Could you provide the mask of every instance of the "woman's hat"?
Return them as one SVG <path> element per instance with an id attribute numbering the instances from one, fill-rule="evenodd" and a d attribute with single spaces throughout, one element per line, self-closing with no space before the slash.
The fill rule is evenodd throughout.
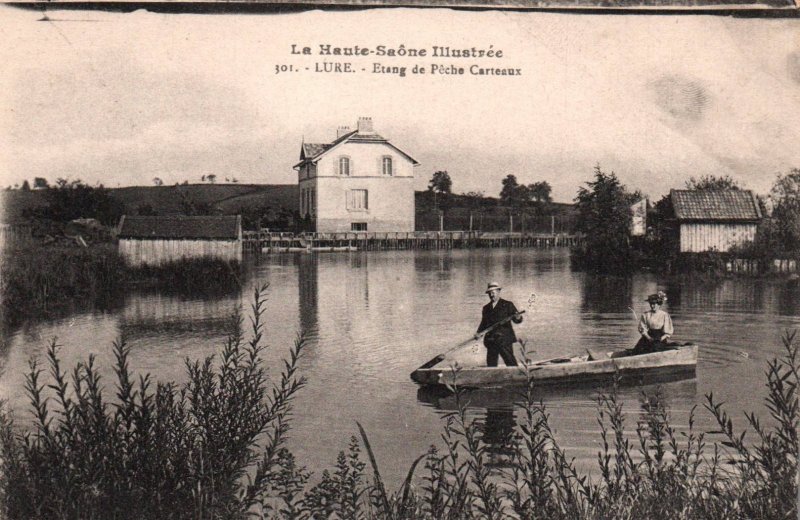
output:
<path id="1" fill-rule="evenodd" d="M 655 293 L 648 296 L 645 301 L 649 303 L 653 303 L 654 302 L 659 304 L 663 304 L 667 300 L 666 294 L 662 291 L 657 292 L 659 293 Z"/>
<path id="2" fill-rule="evenodd" d="M 490 283 L 489 283 L 485 292 L 488 293 L 491 291 L 496 290 L 501 290 L 502 288 L 499 284 L 492 282 Z"/>

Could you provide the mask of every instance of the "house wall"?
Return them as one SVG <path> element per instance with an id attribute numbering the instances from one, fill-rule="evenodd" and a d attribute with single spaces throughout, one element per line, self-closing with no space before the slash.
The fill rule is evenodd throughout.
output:
<path id="1" fill-rule="evenodd" d="M 757 224 L 753 223 L 681 223 L 680 228 L 680 252 L 703 252 L 713 250 L 721 252 L 727 252 L 734 246 L 744 244 L 755 240 Z"/>
<path id="2" fill-rule="evenodd" d="M 194 240 L 190 239 L 178 240 L 140 239 L 120 238 L 119 243 L 119 253 L 133 266 L 139 266 L 145 264 L 157 266 L 170 262 L 185 259 L 207 257 L 231 261 L 242 261 L 242 242 L 240 234 L 239 240 Z"/>
<path id="3" fill-rule="evenodd" d="M 301 214 L 304 214 L 303 189 L 311 189 L 315 191 L 314 202 L 309 212 L 316 222 L 316 232 L 334 232 L 351 231 L 353 223 L 367 223 L 367 231 L 387 231 L 410 232 L 414 230 L 414 209 L 413 162 L 385 143 L 347 142 L 322 157 L 317 164 L 316 176 L 300 180 L 301 204 Z M 348 190 L 367 190 L 368 196 L 367 210 L 348 208 Z M 350 176 L 341 176 L 338 172 L 339 159 L 342 155 L 350 158 Z M 385 155 L 392 157 L 393 173 L 390 177 L 382 173 L 382 159 Z"/>
<path id="4" fill-rule="evenodd" d="M 350 231 L 354 222 L 367 223 L 367 231 L 385 231 L 414 232 L 414 205 L 413 178 L 391 178 L 387 179 L 371 178 L 350 179 L 332 178 L 318 178 L 318 199 L 319 209 L 316 218 L 316 231 L 321 232 L 333 232 Z M 347 204 L 348 191 L 354 189 L 367 190 L 368 206 L 366 210 L 348 209 Z"/>

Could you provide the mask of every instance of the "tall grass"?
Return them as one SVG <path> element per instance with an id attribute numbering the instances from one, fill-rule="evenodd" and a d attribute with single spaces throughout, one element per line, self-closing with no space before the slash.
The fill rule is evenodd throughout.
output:
<path id="1" fill-rule="evenodd" d="M 71 304 L 91 304 L 96 303 L 118 288 L 124 280 L 126 266 L 114 247 L 106 244 L 87 248 L 56 246 L 45 247 L 33 242 L 5 250 L 0 257 L 0 291 L 4 321 L 14 323 L 26 316 L 51 314 Z"/>
<path id="2" fill-rule="evenodd" d="M 194 295 L 218 294 L 241 288 L 241 267 L 240 263 L 210 258 L 184 259 L 158 266 L 145 266 L 135 267 L 128 265 L 113 244 L 94 244 L 87 248 L 29 243 L 11 245 L 0 257 L 0 293 L 2 300 L 0 320 L 3 324 L 14 326 L 25 320 L 38 317 L 54 317 L 75 307 L 98 307 L 104 310 L 118 303 L 120 290 L 133 285 L 142 288 L 156 288 L 160 291 Z"/>
<path id="3" fill-rule="evenodd" d="M 286 496 L 291 491 L 280 487 L 281 475 L 293 470 L 293 461 L 285 448 L 293 397 L 305 382 L 296 372 L 304 342 L 298 338 L 277 381 L 269 380 L 262 364 L 264 292 L 262 288 L 255 290 L 250 340 L 243 337 L 241 316 L 234 316 L 230 335 L 218 358 L 185 363 L 189 380 L 181 388 L 172 383 L 153 383 L 148 376 L 133 377 L 128 368 L 129 349 L 122 341 L 114 345 L 116 383 L 114 396 L 108 396 L 92 357 L 67 374 L 59 363 L 57 344 L 49 345 L 45 367 L 32 360 L 25 385 L 34 419 L 31 429 L 17 434 L 9 415 L 3 414 L 0 423 L 0 493 L 7 518 L 75 519 L 144 518 L 243 518 L 263 504 L 276 488 Z"/>
<path id="4" fill-rule="evenodd" d="M 32 429 L 20 433 L 7 414 L 0 414 L 0 502 L 8 519 L 49 518 L 154 518 L 405 519 L 738 519 L 783 519 L 797 516 L 798 395 L 800 352 L 793 333 L 784 335 L 784 356 L 769 363 L 765 374 L 769 420 L 765 423 L 751 413 L 745 414 L 750 433 L 736 429 L 726 408 L 709 393 L 702 408 L 715 419 L 722 441 L 708 444 L 705 432 L 696 432 L 694 408 L 685 431 L 675 430 L 661 392 L 642 393 L 639 412 L 627 416 L 615 388 L 597 398 L 597 415 L 601 441 L 594 478 L 580 474 L 551 429 L 546 406 L 539 400 L 532 371 L 516 407 L 517 425 L 500 452 L 492 448 L 485 426 L 468 414 L 468 391 L 453 385 L 457 409 L 445 416 L 440 441 L 412 463 L 399 490 L 387 490 L 376 452 L 361 424 L 331 469 L 314 478 L 286 447 L 294 395 L 305 385 L 297 370 L 304 343 L 298 338 L 277 380 L 269 380 L 262 365 L 264 293 L 255 291 L 251 336 L 245 341 L 240 316 L 233 318 L 230 336 L 218 358 L 186 363 L 188 382 L 180 387 L 170 383 L 153 384 L 146 375 L 135 379 L 128 369 L 128 350 L 123 341 L 115 345 L 116 395 L 109 397 L 91 357 L 67 374 L 60 364 L 55 343 L 48 349 L 45 367 L 32 361 L 26 387 L 34 420 Z"/>

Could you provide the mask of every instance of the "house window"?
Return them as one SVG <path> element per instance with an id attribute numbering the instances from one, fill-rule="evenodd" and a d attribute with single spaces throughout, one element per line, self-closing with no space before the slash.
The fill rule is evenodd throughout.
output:
<path id="1" fill-rule="evenodd" d="M 349 157 L 344 156 L 339 158 L 338 165 L 338 169 L 339 175 L 349 176 L 351 172 L 351 162 Z"/>
<path id="2" fill-rule="evenodd" d="M 355 222 L 351 223 L 351 231 L 367 231 L 367 223 L 365 222 Z"/>
<path id="3" fill-rule="evenodd" d="M 389 176 L 393 176 L 393 166 L 392 157 L 388 156 L 384 156 L 382 159 L 382 171 L 383 175 Z"/>
<path id="4" fill-rule="evenodd" d="M 368 209 L 368 190 L 358 189 L 353 190 L 349 190 L 347 199 L 347 206 L 349 210 L 356 210 L 356 211 Z"/>

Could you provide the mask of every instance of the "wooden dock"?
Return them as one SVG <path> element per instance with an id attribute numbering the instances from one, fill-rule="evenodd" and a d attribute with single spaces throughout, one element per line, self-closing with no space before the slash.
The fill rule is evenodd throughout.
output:
<path id="1" fill-rule="evenodd" d="M 301 234 L 261 231 L 243 231 L 243 252 L 248 253 L 261 253 L 286 252 L 400 250 L 423 249 L 433 250 L 444 249 L 489 248 L 515 248 L 528 247 L 543 248 L 572 246 L 578 242 L 579 237 L 575 235 L 514 232 L 444 231 L 388 232 L 299 233 Z"/>

